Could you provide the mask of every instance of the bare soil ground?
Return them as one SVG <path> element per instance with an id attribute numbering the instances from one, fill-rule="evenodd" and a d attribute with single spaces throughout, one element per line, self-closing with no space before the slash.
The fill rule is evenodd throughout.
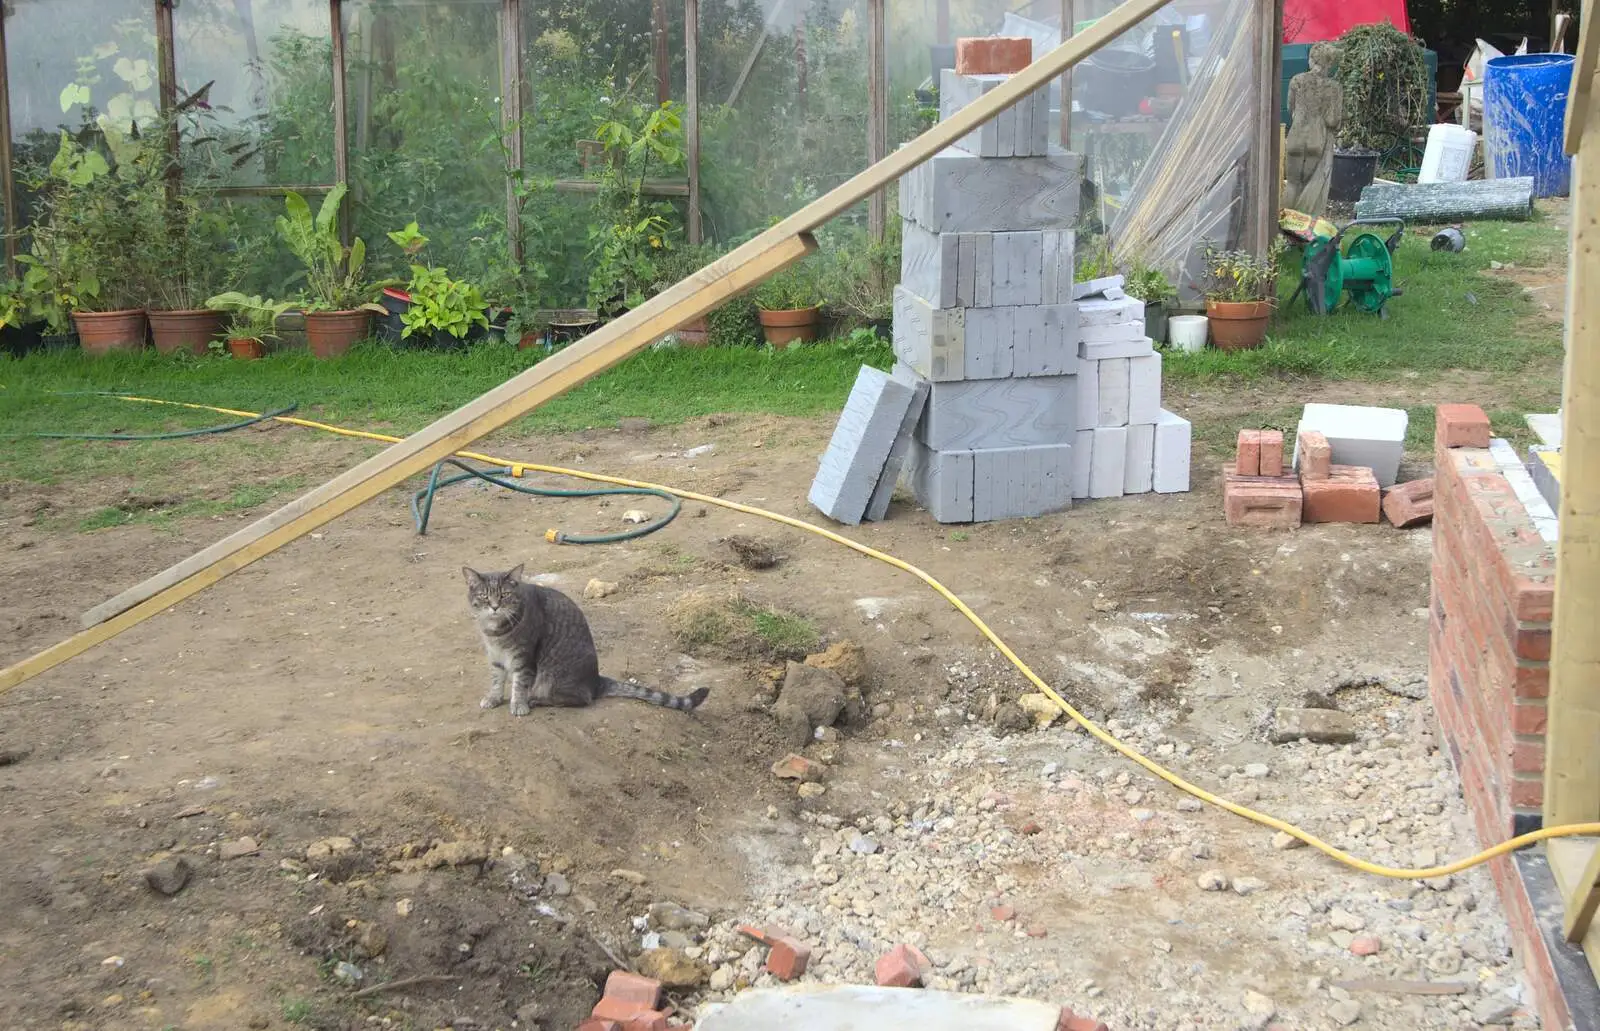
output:
<path id="1" fill-rule="evenodd" d="M 808 863 L 801 808 L 852 818 L 899 796 L 881 744 L 895 739 L 923 757 L 1024 683 L 954 610 L 909 576 L 796 530 L 692 502 L 664 532 L 616 546 L 562 547 L 545 542 L 546 529 L 615 530 L 632 499 L 557 501 L 462 486 L 441 495 L 427 536 L 414 535 L 405 495 L 395 491 L 0 700 L 0 750 L 26 754 L 0 774 L 0 1025 L 10 1028 L 355 1028 L 370 1019 L 399 1028 L 570 1028 L 587 1012 L 612 961 L 636 939 L 628 920 L 662 898 L 726 918 L 792 863 Z M 1157 719 L 1239 764 L 1260 755 L 1259 717 L 1358 656 L 1413 670 L 1424 667 L 1429 534 L 1375 526 L 1308 526 L 1290 535 L 1230 529 L 1222 523 L 1216 453 L 1198 447 L 1193 494 L 1083 504 L 1057 517 L 959 528 L 940 527 L 908 503 L 849 535 L 925 568 L 962 596 L 1034 667 L 1096 718 Z M 14 661 L 70 634 L 81 611 L 243 524 L 244 515 L 79 534 L 63 527 L 84 514 L 154 490 L 190 495 L 298 472 L 316 483 L 368 451 L 363 445 L 275 427 L 254 432 L 292 440 L 288 459 L 259 470 L 208 466 L 202 439 L 184 482 L 155 487 L 129 475 L 50 488 L 11 483 L 0 498 L 0 664 Z M 621 701 L 521 718 L 477 708 L 487 670 L 465 612 L 461 565 L 500 569 L 519 563 L 576 597 L 593 577 L 620 585 L 608 598 L 585 601 L 607 672 L 681 692 L 707 684 L 711 698 L 694 717 Z M 831 426 L 825 422 L 718 416 L 676 428 L 493 441 L 493 453 L 673 484 L 813 520 L 804 496 Z M 760 705 L 782 663 L 770 641 L 684 637 L 674 616 L 701 589 L 737 590 L 753 604 L 804 617 L 826 641 L 858 641 L 872 667 L 871 716 L 833 747 L 828 794 L 803 802 L 767 769 L 785 750 Z M 1105 891 L 1079 898 L 1077 920 L 1111 926 L 1150 896 Z M 734 533 L 763 537 L 785 558 L 768 571 L 744 570 L 721 540 Z M 1167 404 L 1220 422 L 1257 399 L 1196 391 Z M 171 856 L 193 866 L 188 886 L 171 898 L 150 891 L 140 872 Z M 565 875 L 571 895 L 531 897 L 533 871 Z M 1259 830 L 1241 825 L 1220 847 L 1260 852 Z M 421 975 L 438 980 L 355 998 L 355 989 Z M 1228 969 L 1270 969 L 1275 955 L 1234 955 Z M 259 853 L 223 859 L 223 846 L 249 836 Z M 308 861 L 308 845 L 340 836 L 330 853 Z M 1204 692 L 1190 681 L 1199 663 L 1210 663 Z M 1231 689 L 1216 688 L 1219 665 L 1234 670 Z"/>

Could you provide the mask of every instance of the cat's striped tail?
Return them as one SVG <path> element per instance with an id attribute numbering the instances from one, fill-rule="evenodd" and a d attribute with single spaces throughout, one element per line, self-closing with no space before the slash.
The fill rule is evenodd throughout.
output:
<path id="1" fill-rule="evenodd" d="M 630 683 L 622 682 L 609 677 L 601 676 L 602 689 L 599 697 L 614 697 L 635 699 L 659 706 L 688 712 L 695 709 L 709 696 L 709 688 L 702 687 L 687 695 L 676 695 Z"/>

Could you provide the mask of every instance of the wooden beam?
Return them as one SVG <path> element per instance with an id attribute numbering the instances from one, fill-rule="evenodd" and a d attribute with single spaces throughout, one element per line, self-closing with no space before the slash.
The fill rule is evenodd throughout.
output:
<path id="1" fill-rule="evenodd" d="M 157 52 L 158 103 L 161 114 L 166 123 L 166 157 L 168 162 L 165 174 L 169 206 L 176 204 L 182 180 L 181 141 L 179 124 L 175 114 L 178 104 L 178 88 L 176 68 L 173 0 L 155 0 L 154 18 Z"/>
<path id="2" fill-rule="evenodd" d="M 524 250 L 521 235 L 519 191 L 524 164 L 522 138 L 523 61 L 521 23 L 521 0 L 502 0 L 500 32 L 501 36 L 502 126 L 505 160 L 509 174 L 505 178 L 507 236 L 511 260 L 519 269 L 522 265 Z"/>
<path id="3" fill-rule="evenodd" d="M 1567 155 L 1576 155 L 1589 111 L 1596 72 L 1600 70 L 1600 26 L 1593 26 L 1593 0 L 1584 0 L 1577 48 L 1565 117 L 1564 145 Z"/>
<path id="4" fill-rule="evenodd" d="M 1565 899 L 1562 933 L 1565 940 L 1574 944 L 1582 943 L 1587 935 L 1600 908 L 1600 842 L 1590 842 L 1590 855 Z"/>
<path id="5" fill-rule="evenodd" d="M 1270 109 L 1264 130 L 1269 140 L 1269 155 L 1266 165 L 1270 179 L 1263 215 L 1267 226 L 1267 243 L 1269 247 L 1277 235 L 1284 177 L 1282 109 L 1283 98 L 1281 88 L 1283 69 L 1282 44 L 1285 0 L 1268 0 L 1272 9 L 1270 35 L 1268 39 L 1271 54 L 1269 77 L 1272 84 L 1270 95 Z"/>
<path id="6" fill-rule="evenodd" d="M 346 102 L 346 53 L 342 14 L 342 0 L 329 0 L 331 56 L 334 178 L 336 183 L 349 183 L 349 147 Z M 347 203 L 341 205 L 339 225 L 341 238 L 348 245 L 352 235 L 352 212 L 356 202 L 356 198 L 347 198 Z"/>
<path id="7" fill-rule="evenodd" d="M 85 622 L 105 621 L 0 671 L 0 693 L 54 667 L 158 613 L 348 511 L 646 347 L 675 328 L 710 311 L 815 249 L 815 230 L 948 147 L 1164 5 L 1167 0 L 1127 0 L 1088 31 L 1057 48 L 967 107 L 710 265 L 553 356 L 311 492 L 92 610 Z"/>
<path id="8" fill-rule="evenodd" d="M 1274 67 L 1281 69 L 1277 56 L 1280 50 L 1282 0 L 1255 0 L 1252 13 L 1257 22 L 1252 37 L 1252 65 L 1254 72 L 1252 102 L 1251 141 L 1243 245 L 1257 256 L 1265 255 L 1276 233 L 1277 167 L 1275 158 L 1278 135 L 1275 119 L 1279 102 L 1279 84 L 1272 74 Z"/>
<path id="9" fill-rule="evenodd" d="M 699 125 L 700 106 L 698 69 L 699 25 L 699 0 L 685 0 L 685 116 L 684 125 L 688 182 L 687 229 L 688 242 L 694 246 L 701 242 L 700 130 Z"/>
<path id="10" fill-rule="evenodd" d="M 888 148 L 888 79 L 886 53 L 886 0 L 867 0 L 868 14 L 868 110 L 867 143 L 868 166 L 876 165 L 886 156 Z M 868 203 L 869 238 L 875 243 L 882 243 L 887 232 L 888 200 L 887 190 L 880 189 L 872 194 Z"/>
<path id="11" fill-rule="evenodd" d="M 9 79 L 7 62 L 4 9 L 4 0 L 0 0 L 0 214 L 4 220 L 3 233 L 5 269 L 7 275 L 14 275 L 16 270 L 17 239 L 15 234 L 19 231 L 19 212 L 15 189 L 13 160 Z"/>
<path id="12" fill-rule="evenodd" d="M 1600 468 L 1600 350 L 1591 345 L 1600 331 L 1600 113 L 1600 95 L 1589 89 L 1583 96 L 1577 124 L 1582 127 L 1573 173 L 1565 343 L 1562 462 L 1569 475 L 1563 478 L 1558 517 L 1561 530 L 1557 541 L 1543 807 L 1545 827 L 1600 820 L 1600 674 L 1600 586 L 1600 476 L 1592 473 Z M 1584 32 L 1592 46 L 1592 4 L 1585 4 Z"/>
<path id="13" fill-rule="evenodd" d="M 1063 148 L 1071 149 L 1072 97 L 1072 72 L 1070 68 L 1062 72 L 1060 79 L 1060 92 L 1061 96 L 1059 142 Z M 1076 15 L 1076 7 L 1075 0 L 1061 0 L 1061 37 L 1064 43 L 1071 39 L 1074 34 Z"/>

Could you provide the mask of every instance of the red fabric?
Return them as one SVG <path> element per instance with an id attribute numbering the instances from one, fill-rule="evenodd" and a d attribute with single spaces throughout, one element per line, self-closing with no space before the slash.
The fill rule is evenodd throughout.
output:
<path id="1" fill-rule="evenodd" d="M 1285 0 L 1283 43 L 1308 43 L 1335 39 L 1354 26 L 1388 21 L 1403 31 L 1410 32 L 1410 26 L 1405 0 Z"/>

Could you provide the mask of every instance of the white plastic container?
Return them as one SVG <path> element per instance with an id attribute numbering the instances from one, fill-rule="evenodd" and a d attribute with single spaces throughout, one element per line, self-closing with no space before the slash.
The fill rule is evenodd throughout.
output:
<path id="1" fill-rule="evenodd" d="M 1209 328 L 1208 318 L 1203 315 L 1171 315 L 1168 319 L 1168 339 L 1171 346 L 1180 351 L 1192 353 L 1203 351 L 1207 343 Z"/>
<path id="2" fill-rule="evenodd" d="M 1478 139 L 1477 134 L 1463 127 L 1446 123 L 1438 123 L 1430 126 L 1418 178 L 1418 183 L 1458 182 L 1466 180 Z"/>

